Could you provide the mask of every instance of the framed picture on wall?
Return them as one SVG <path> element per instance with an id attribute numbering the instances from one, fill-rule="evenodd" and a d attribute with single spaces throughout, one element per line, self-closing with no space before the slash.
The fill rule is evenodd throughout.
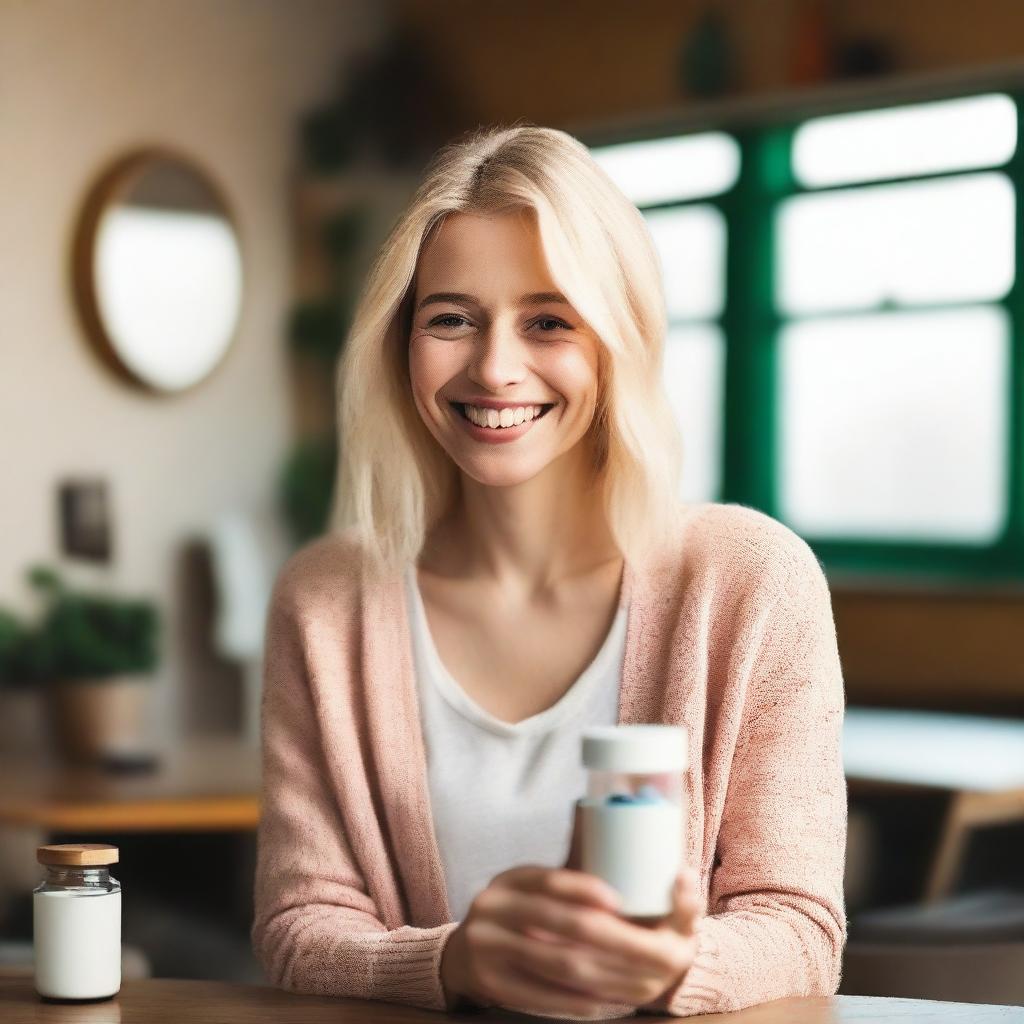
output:
<path id="1" fill-rule="evenodd" d="M 99 562 L 109 562 L 111 558 L 111 532 L 109 512 L 107 483 L 102 478 L 67 480 L 59 484 L 59 512 L 62 552 L 67 555 Z"/>

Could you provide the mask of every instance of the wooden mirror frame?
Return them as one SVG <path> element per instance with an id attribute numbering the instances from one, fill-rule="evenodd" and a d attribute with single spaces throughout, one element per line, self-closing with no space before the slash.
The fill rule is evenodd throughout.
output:
<path id="1" fill-rule="evenodd" d="M 187 387 L 176 389 L 159 388 L 136 374 L 122 361 L 103 321 L 96 288 L 95 246 L 98 227 L 107 208 L 134 183 L 149 164 L 159 160 L 172 161 L 188 168 L 202 180 L 216 200 L 237 241 L 240 254 L 245 254 L 237 219 L 223 189 L 215 178 L 196 160 L 188 154 L 165 145 L 146 145 L 127 152 L 110 163 L 96 176 L 86 192 L 75 227 L 71 250 L 71 287 L 76 308 L 90 348 L 110 371 L 123 382 L 150 395 L 170 398 L 193 391 L 209 380 L 223 364 L 237 341 L 245 295 L 245 265 L 242 259 L 242 296 L 231 334 L 220 356 L 203 377 Z"/>

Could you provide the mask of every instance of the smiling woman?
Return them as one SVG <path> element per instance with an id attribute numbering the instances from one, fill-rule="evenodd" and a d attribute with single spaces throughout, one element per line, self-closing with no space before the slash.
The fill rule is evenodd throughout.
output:
<path id="1" fill-rule="evenodd" d="M 462 212 L 449 215 L 421 248 L 414 291 L 428 294 L 416 303 L 409 341 L 409 374 L 413 398 L 427 428 L 461 472 L 462 505 L 480 504 L 482 488 L 526 484 L 543 470 L 549 480 L 595 476 L 602 467 L 595 435 L 600 340 L 553 285 L 533 208 L 520 208 L 506 214 L 481 215 Z M 583 491 L 566 487 L 559 496 L 559 514 L 577 524 L 586 523 Z M 453 278 L 470 283 L 471 291 L 437 290 Z M 502 445 L 500 462 L 493 461 L 493 445 Z M 466 413 L 453 418 L 452 408 L 469 407 Z M 563 319 L 546 307 L 558 307 Z M 538 479 L 532 504 L 542 484 Z"/>
<path id="2" fill-rule="evenodd" d="M 478 132 L 441 150 L 383 248 L 366 284 L 339 369 L 340 472 L 334 528 L 292 556 L 275 584 L 268 621 L 262 730 L 264 791 L 256 870 L 254 947 L 273 982 L 292 990 L 388 1000 L 441 1010 L 480 1005 L 581 1019 L 605 1019 L 643 1010 L 681 1016 L 730 1010 L 786 996 L 835 993 L 845 932 L 842 888 L 846 811 L 841 755 L 843 687 L 827 583 L 812 550 L 792 530 L 751 508 L 680 502 L 681 444 L 661 379 L 666 323 L 659 261 L 642 217 L 577 140 L 558 130 L 523 124 Z M 694 739 L 683 837 L 671 827 L 663 849 L 685 848 L 686 864 L 664 896 L 665 918 L 641 922 L 617 913 L 617 890 L 580 866 L 573 810 L 586 785 L 580 757 L 584 729 L 628 724 L 682 725 Z"/>
<path id="3" fill-rule="evenodd" d="M 577 141 L 564 133 L 522 128 L 491 133 L 445 148 L 435 157 L 411 203 L 383 245 L 354 321 L 339 369 L 339 418 L 344 441 L 333 527 L 355 527 L 381 572 L 394 571 L 420 555 L 432 529 L 456 511 L 465 486 L 523 482 L 547 465 L 549 480 L 587 465 L 587 519 L 591 519 L 593 486 L 602 492 L 599 547 L 637 557 L 672 535 L 680 485 L 681 439 L 660 378 L 666 324 L 658 258 L 643 218 Z M 538 405 L 555 407 L 532 428 L 507 427 L 516 443 L 495 445 L 452 410 L 451 402 L 486 408 Z"/>

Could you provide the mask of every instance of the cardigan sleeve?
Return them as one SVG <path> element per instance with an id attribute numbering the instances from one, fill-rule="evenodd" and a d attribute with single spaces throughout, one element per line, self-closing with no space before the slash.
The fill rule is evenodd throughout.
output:
<path id="1" fill-rule="evenodd" d="M 348 843 L 340 809 L 326 782 L 326 762 L 292 599 L 284 582 L 278 581 L 268 609 L 261 708 L 262 802 L 258 829 L 251 939 L 254 952 L 272 985 L 297 993 L 380 1000 L 439 1010 L 446 1008 L 440 977 L 440 960 L 446 940 L 458 922 L 427 928 L 405 926 L 389 930 L 381 920 Z"/>
<path id="2" fill-rule="evenodd" d="M 778 998 L 833 995 L 838 988 L 846 929 L 843 887 L 847 818 L 847 795 L 842 763 L 843 683 L 828 582 L 811 548 L 794 533 L 796 545 L 787 564 L 789 570 L 767 618 L 747 693 L 731 768 L 709 891 L 707 914 L 699 923 L 696 959 L 681 981 L 640 1010 L 682 1016 L 733 1011 Z"/>

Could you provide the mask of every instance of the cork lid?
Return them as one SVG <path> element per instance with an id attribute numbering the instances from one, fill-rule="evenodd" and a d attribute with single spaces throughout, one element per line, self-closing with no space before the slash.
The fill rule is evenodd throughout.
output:
<path id="1" fill-rule="evenodd" d="M 41 864 L 65 866 L 103 866 L 119 862 L 119 852 L 117 846 L 101 843 L 87 843 L 83 844 L 57 844 L 38 846 L 37 851 L 37 861 Z"/>

